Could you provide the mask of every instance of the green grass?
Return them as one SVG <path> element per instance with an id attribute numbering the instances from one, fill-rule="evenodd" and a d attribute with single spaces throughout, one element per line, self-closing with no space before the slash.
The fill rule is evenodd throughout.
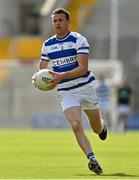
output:
<path id="1" fill-rule="evenodd" d="M 132 132 L 116 134 L 109 134 L 107 141 L 100 141 L 98 137 L 93 133 L 91 131 L 87 132 L 87 135 L 91 141 L 93 147 L 97 157 L 104 170 L 103 174 L 99 176 L 96 175 L 90 171 L 88 169 L 87 165 L 88 161 L 78 146 L 73 135 L 71 131 L 64 131 L 38 130 L 0 130 L 0 179 L 139 179 L 139 132 Z"/>

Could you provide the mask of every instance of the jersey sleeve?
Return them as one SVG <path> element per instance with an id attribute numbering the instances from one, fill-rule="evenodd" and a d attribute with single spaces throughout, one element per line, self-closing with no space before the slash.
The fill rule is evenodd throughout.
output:
<path id="1" fill-rule="evenodd" d="M 76 46 L 77 50 L 77 54 L 89 54 L 89 44 L 86 38 L 82 36 L 81 36 L 77 39 Z"/>
<path id="2" fill-rule="evenodd" d="M 45 61 L 49 61 L 50 59 L 47 53 L 47 48 L 46 50 L 45 41 L 42 46 L 41 53 L 41 60 Z"/>

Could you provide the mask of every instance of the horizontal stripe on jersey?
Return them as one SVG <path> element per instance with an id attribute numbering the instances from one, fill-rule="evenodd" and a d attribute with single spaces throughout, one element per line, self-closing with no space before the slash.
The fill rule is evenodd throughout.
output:
<path id="1" fill-rule="evenodd" d="M 49 61 L 49 59 L 48 55 L 44 54 L 41 54 L 41 60 L 48 61 Z"/>
<path id="2" fill-rule="evenodd" d="M 88 55 L 89 54 L 84 52 L 80 52 L 76 54 L 84 54 Z"/>
<path id="3" fill-rule="evenodd" d="M 61 89 L 66 90 L 67 87 L 68 90 L 78 88 L 85 85 L 89 84 L 91 81 L 95 80 L 94 74 L 90 71 L 89 72 L 88 70 L 87 75 L 81 76 L 77 78 L 74 78 L 70 81 L 69 82 L 67 78 L 67 82 L 66 79 L 64 83 L 64 81 L 61 83 L 57 85 L 57 89 Z M 76 86 L 79 85 L 80 84 L 80 86 Z"/>
<path id="4" fill-rule="evenodd" d="M 47 57 L 49 55 L 44 54 L 40 54 L 44 57 Z"/>
<path id="5" fill-rule="evenodd" d="M 78 48 L 78 50 L 83 49 L 89 49 L 89 47 L 82 47 Z"/>
<path id="6" fill-rule="evenodd" d="M 91 76 L 93 77 L 90 77 L 90 79 L 88 81 L 81 83 L 78 84 L 70 87 L 64 88 L 58 88 L 58 91 L 65 91 L 78 88 L 90 83 L 91 82 L 95 80 L 95 77 Z"/>
<path id="7" fill-rule="evenodd" d="M 110 90 L 111 86 L 109 84 L 105 83 L 99 83 L 96 87 L 96 89 L 98 96 L 100 100 L 100 104 L 101 103 L 109 102 L 110 100 Z"/>
<path id="8" fill-rule="evenodd" d="M 72 42 L 76 43 L 77 38 L 71 35 L 66 35 L 69 37 L 62 39 L 64 40 L 60 39 L 59 39 L 54 36 L 52 37 L 54 38 L 50 38 L 46 43 L 45 41 L 45 46 L 55 45 L 61 43 L 68 42 Z"/>
<path id="9" fill-rule="evenodd" d="M 48 59 L 47 59 L 41 58 L 41 60 L 46 61 L 50 62 L 49 61 Z"/>
<path id="10" fill-rule="evenodd" d="M 49 56 L 51 60 L 60 58 L 65 57 L 76 55 L 77 55 L 77 51 L 74 49 L 70 49 L 66 50 L 62 50 L 62 53 L 61 51 L 57 51 L 52 53 L 48 53 L 48 57 Z"/>
<path id="11" fill-rule="evenodd" d="M 59 84 L 71 81 L 71 80 L 75 80 L 75 79 L 88 77 L 90 73 L 90 71 L 88 71 L 86 75 L 83 75 L 79 77 L 71 78 L 62 80 Z"/>

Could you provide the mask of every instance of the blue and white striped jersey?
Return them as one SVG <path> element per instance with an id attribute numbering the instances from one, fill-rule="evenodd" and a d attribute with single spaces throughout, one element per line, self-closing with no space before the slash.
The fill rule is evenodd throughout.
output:
<path id="1" fill-rule="evenodd" d="M 80 54 L 89 54 L 89 45 L 85 37 L 84 37 L 80 34 L 75 32 L 71 32 L 63 39 L 58 39 L 56 36 L 56 35 L 50 38 L 43 43 L 41 55 L 41 60 L 47 61 L 51 61 L 52 63 L 52 67 L 54 72 L 65 72 L 73 69 L 77 67 L 78 67 L 77 55 Z M 78 89 L 82 88 L 85 86 L 91 86 L 92 82 L 96 79 L 91 71 L 88 71 L 86 75 L 74 78 L 70 78 L 62 80 L 58 85 L 58 91 L 64 91 Z"/>
<path id="2" fill-rule="evenodd" d="M 100 103 L 101 106 L 104 106 L 105 104 L 109 104 L 111 100 L 111 84 L 107 82 L 98 82 L 96 85 L 96 89 L 97 93 Z"/>

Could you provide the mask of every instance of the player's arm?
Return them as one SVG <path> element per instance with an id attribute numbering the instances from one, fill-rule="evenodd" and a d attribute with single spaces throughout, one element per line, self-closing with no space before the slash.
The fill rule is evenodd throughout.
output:
<path id="1" fill-rule="evenodd" d="M 41 53 L 40 61 L 39 62 L 37 67 L 39 71 L 41 69 L 45 69 L 49 66 L 48 65 L 50 59 L 48 55 L 46 46 L 45 45 L 45 41 L 42 46 Z"/>
<path id="2" fill-rule="evenodd" d="M 78 77 L 86 74 L 88 69 L 88 55 L 86 54 L 79 54 L 77 57 L 78 64 L 79 66 L 72 70 L 64 72 L 58 73 L 54 73 L 54 77 L 52 86 L 54 86 L 55 87 L 61 80 L 71 78 Z"/>
<path id="3" fill-rule="evenodd" d="M 49 61 L 40 60 L 40 61 L 37 68 L 40 70 L 41 69 L 46 69 L 48 66 Z"/>
<path id="4" fill-rule="evenodd" d="M 79 66 L 76 68 L 72 70 L 65 72 L 62 73 L 63 78 L 67 78 L 65 79 L 69 78 L 72 78 L 81 76 L 86 74 L 88 70 L 88 55 L 86 54 L 79 54 L 77 57 L 77 59 Z"/>

